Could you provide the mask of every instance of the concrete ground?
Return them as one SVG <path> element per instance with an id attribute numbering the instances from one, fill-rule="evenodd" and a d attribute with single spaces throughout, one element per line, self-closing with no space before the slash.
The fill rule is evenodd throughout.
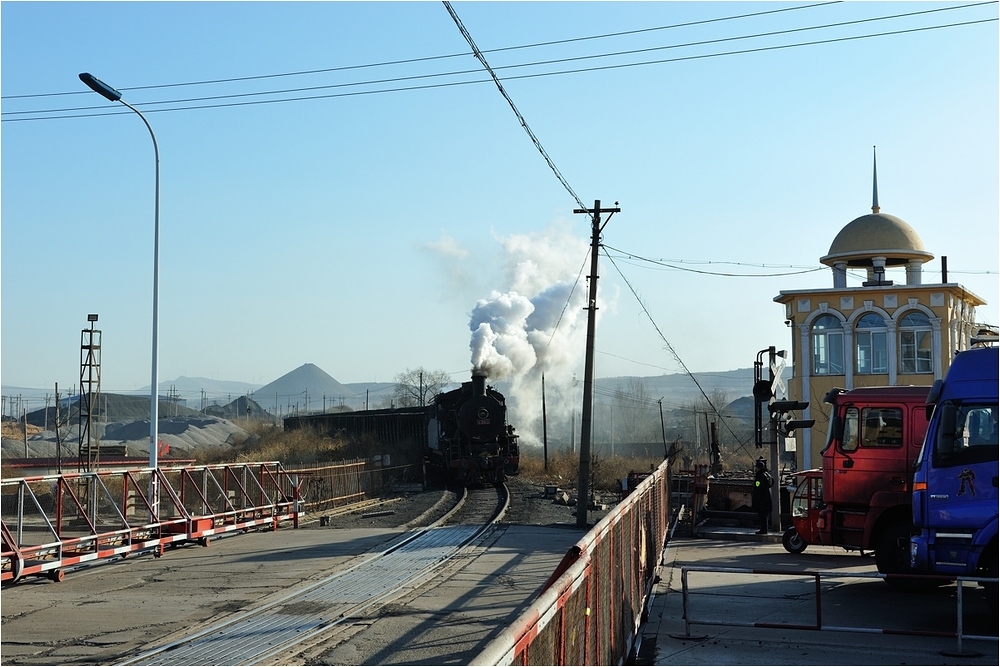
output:
<path id="1" fill-rule="evenodd" d="M 811 546 L 799 556 L 787 553 L 773 535 L 755 536 L 752 529 L 729 528 L 703 534 L 707 537 L 679 538 L 669 543 L 640 653 L 640 664 L 666 665 L 998 665 L 997 620 L 983 589 L 965 588 L 963 597 L 965 634 L 990 635 L 994 640 L 963 640 L 963 656 L 955 656 L 958 646 L 956 638 L 883 634 L 887 632 L 955 633 L 957 621 L 955 584 L 919 594 L 893 591 L 883 580 L 833 577 L 821 579 L 822 626 L 866 629 L 851 632 L 721 626 L 695 623 L 685 628 L 681 567 L 692 566 L 759 570 L 822 571 L 846 575 L 877 572 L 872 558 L 835 548 Z M 816 588 L 814 578 L 750 574 L 689 572 L 688 615 L 692 620 L 757 623 L 814 625 L 816 621 Z"/>

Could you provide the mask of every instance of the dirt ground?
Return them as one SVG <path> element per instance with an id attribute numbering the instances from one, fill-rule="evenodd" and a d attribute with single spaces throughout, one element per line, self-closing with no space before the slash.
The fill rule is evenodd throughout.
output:
<path id="1" fill-rule="evenodd" d="M 459 496 L 455 491 L 439 488 L 426 490 L 403 492 L 394 497 L 353 509 L 321 511 L 311 513 L 306 521 L 319 523 L 321 517 L 325 517 L 323 526 L 335 529 L 354 528 L 392 528 L 404 526 L 411 528 L 429 525 L 442 516 L 453 507 Z M 508 509 L 501 523 L 542 526 L 576 524 L 576 507 L 560 502 L 561 494 L 546 494 L 546 487 L 552 485 L 523 476 L 508 478 L 507 484 L 511 497 Z M 607 513 L 607 508 L 618 500 L 610 497 L 600 499 L 605 509 L 588 511 L 588 522 L 591 526 Z"/>

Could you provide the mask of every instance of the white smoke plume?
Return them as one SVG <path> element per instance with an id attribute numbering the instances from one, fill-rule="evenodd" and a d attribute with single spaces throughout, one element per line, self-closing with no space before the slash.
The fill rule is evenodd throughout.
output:
<path id="1" fill-rule="evenodd" d="M 505 273 L 509 284 L 506 292 L 495 291 L 477 302 L 470 319 L 473 370 L 486 371 L 492 384 L 505 380 L 511 423 L 515 424 L 525 444 L 539 444 L 541 440 L 541 377 L 544 372 L 551 434 L 553 418 L 569 422 L 574 394 L 578 394 L 574 373 L 581 365 L 585 352 L 587 280 L 579 275 L 589 267 L 589 242 L 585 239 L 572 236 L 566 224 L 555 224 L 544 232 L 498 238 L 506 254 Z"/>

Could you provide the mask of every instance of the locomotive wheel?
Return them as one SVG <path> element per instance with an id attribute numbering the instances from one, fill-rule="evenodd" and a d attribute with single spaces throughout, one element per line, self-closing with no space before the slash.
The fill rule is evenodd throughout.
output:
<path id="1" fill-rule="evenodd" d="M 51 581 L 58 583 L 63 581 L 65 577 L 64 571 L 60 569 L 56 569 L 49 572 L 48 577 Z"/>
<path id="2" fill-rule="evenodd" d="M 789 553 L 798 554 L 804 552 L 808 545 L 807 543 L 797 531 L 794 527 L 786 530 L 782 537 L 782 545 Z"/>

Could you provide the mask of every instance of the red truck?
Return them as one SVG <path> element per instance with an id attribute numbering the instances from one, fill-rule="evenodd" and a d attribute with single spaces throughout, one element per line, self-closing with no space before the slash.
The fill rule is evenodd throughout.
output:
<path id="1" fill-rule="evenodd" d="M 832 405 L 827 443 L 822 452 L 822 468 L 798 473 L 800 480 L 791 500 L 792 526 L 783 534 L 783 545 L 791 553 L 800 553 L 810 544 L 840 546 L 847 550 L 874 551 L 878 571 L 884 573 L 905 573 L 910 570 L 909 540 L 915 529 L 912 522 L 912 485 L 915 468 L 928 424 L 925 405 L 930 387 L 892 386 L 829 391 L 823 401 Z"/>

